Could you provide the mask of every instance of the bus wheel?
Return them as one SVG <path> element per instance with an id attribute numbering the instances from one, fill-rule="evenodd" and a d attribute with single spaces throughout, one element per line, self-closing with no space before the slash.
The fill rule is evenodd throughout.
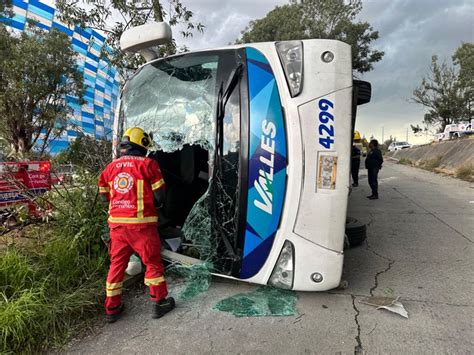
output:
<path id="1" fill-rule="evenodd" d="M 363 243 L 366 238 L 367 233 L 366 232 L 366 225 L 360 222 L 356 219 L 352 217 L 347 217 L 345 229 L 346 238 L 345 243 L 345 248 L 351 248 L 359 245 Z"/>

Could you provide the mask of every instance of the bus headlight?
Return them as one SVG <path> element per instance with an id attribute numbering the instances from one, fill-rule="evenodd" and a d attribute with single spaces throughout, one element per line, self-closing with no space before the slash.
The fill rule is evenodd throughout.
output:
<path id="1" fill-rule="evenodd" d="M 288 241 L 285 241 L 279 257 L 272 273 L 269 280 L 268 284 L 275 287 L 285 289 L 290 289 L 293 287 L 294 271 L 294 248 L 292 243 Z"/>
<path id="2" fill-rule="evenodd" d="M 281 63 L 283 67 L 288 85 L 291 93 L 291 97 L 295 97 L 301 93 L 303 85 L 303 43 L 300 41 L 285 41 L 283 42 L 277 42 L 276 47 Z"/>

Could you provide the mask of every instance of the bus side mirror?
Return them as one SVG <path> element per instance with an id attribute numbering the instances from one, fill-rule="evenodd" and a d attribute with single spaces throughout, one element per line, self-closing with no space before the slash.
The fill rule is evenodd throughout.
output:
<path id="1" fill-rule="evenodd" d="M 362 105 L 370 102 L 371 98 L 371 86 L 370 82 L 358 80 L 353 80 L 353 89 L 355 92 L 355 97 L 357 101 L 357 105 Z"/>

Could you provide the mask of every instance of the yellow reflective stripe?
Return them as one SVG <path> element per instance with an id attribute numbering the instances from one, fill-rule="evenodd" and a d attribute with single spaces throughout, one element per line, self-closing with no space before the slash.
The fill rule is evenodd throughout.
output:
<path id="1" fill-rule="evenodd" d="M 165 180 L 161 179 L 160 180 L 156 182 L 153 184 L 152 185 L 152 190 L 154 191 L 158 189 L 162 186 L 164 185 L 164 181 Z"/>
<path id="2" fill-rule="evenodd" d="M 109 187 L 99 187 L 99 192 L 102 193 L 109 193 Z"/>
<path id="3" fill-rule="evenodd" d="M 144 194 L 143 187 L 144 181 L 142 180 L 138 180 L 137 183 L 137 218 L 143 218 L 144 204 Z"/>
<path id="4" fill-rule="evenodd" d="M 107 282 L 106 284 L 106 288 L 109 289 L 114 289 L 121 288 L 123 286 L 123 282 L 113 283 L 109 283 Z"/>
<path id="5" fill-rule="evenodd" d="M 155 217 L 147 217 L 139 218 L 131 217 L 127 218 L 125 217 L 109 217 L 108 220 L 111 223 L 117 223 L 132 224 L 149 223 L 153 223 L 158 222 L 158 217 L 154 216 Z"/>
<path id="6" fill-rule="evenodd" d="M 152 285 L 157 285 L 162 283 L 165 282 L 165 279 L 162 275 L 161 277 L 155 278 L 149 279 L 151 278 L 145 278 L 144 281 L 145 285 L 149 286 Z"/>
<path id="7" fill-rule="evenodd" d="M 106 290 L 106 296 L 109 297 L 110 297 L 122 294 L 122 289 L 120 288 L 121 289 L 114 290 L 108 291 L 110 290 Z"/>
<path id="8" fill-rule="evenodd" d="M 109 181 L 109 186 L 110 196 L 114 195 L 113 194 L 113 190 L 112 185 L 114 183 L 110 182 Z"/>

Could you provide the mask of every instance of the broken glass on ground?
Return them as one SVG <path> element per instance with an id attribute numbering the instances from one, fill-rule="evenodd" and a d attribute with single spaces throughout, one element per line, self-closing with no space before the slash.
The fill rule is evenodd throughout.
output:
<path id="1" fill-rule="evenodd" d="M 358 302 L 376 307 L 379 309 L 385 309 L 394 313 L 398 314 L 404 318 L 408 318 L 408 313 L 401 302 L 399 300 L 400 297 L 394 298 L 394 297 L 373 296 L 369 297 L 365 297 Z"/>
<path id="2" fill-rule="evenodd" d="M 188 300 L 193 299 L 209 289 L 211 280 L 211 274 L 209 270 L 209 265 L 205 263 L 200 264 L 190 265 L 173 265 L 168 270 L 168 275 L 172 276 L 174 279 L 171 285 L 170 294 L 178 300 Z"/>
<path id="3" fill-rule="evenodd" d="M 213 308 L 217 310 L 230 313 L 237 317 L 251 317 L 274 316 L 293 316 L 298 314 L 296 307 L 297 297 L 296 292 L 292 291 L 273 288 L 265 286 L 262 286 L 251 292 L 247 293 L 241 293 L 219 301 Z"/>

